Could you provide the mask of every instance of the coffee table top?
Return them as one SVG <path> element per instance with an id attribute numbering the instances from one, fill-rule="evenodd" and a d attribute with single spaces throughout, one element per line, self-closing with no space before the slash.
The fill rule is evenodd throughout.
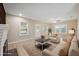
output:
<path id="1" fill-rule="evenodd" d="M 43 43 L 50 40 L 51 39 L 38 39 L 34 41 L 36 41 L 42 43 Z"/>

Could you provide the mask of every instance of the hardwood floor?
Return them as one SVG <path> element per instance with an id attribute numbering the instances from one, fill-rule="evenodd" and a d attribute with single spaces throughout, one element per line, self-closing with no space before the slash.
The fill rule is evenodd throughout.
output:
<path id="1" fill-rule="evenodd" d="M 7 51 L 9 52 L 5 55 L 8 56 L 18 56 L 17 51 L 16 49 L 12 49 Z"/>

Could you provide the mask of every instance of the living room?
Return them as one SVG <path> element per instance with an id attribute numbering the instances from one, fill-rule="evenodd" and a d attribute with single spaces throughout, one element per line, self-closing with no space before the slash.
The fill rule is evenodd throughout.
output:
<path id="1" fill-rule="evenodd" d="M 27 3 L 21 4 L 23 3 L 17 4 L 19 3 L 15 3 L 11 4 L 13 3 L 7 4 L 9 3 L 3 3 L 4 8 L 6 13 L 6 24 L 8 24 L 8 31 L 7 35 L 8 45 L 8 50 L 7 54 L 3 53 L 6 55 L 11 56 L 79 56 L 79 52 L 77 51 L 79 51 L 78 42 L 78 37 L 77 37 L 79 34 L 79 22 L 78 18 L 79 14 L 78 10 L 79 4 L 73 3 L 65 3 L 67 4 L 63 3 L 62 4 L 54 3 L 56 4 L 50 3 L 51 4 L 47 3 L 46 4 L 42 3 L 38 4 L 40 3 L 33 4 L 31 3 Z"/>

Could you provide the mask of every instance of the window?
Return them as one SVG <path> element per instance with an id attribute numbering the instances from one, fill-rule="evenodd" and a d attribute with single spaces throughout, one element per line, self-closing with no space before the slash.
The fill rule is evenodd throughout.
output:
<path id="1" fill-rule="evenodd" d="M 62 24 L 60 25 L 56 25 L 55 28 L 55 32 L 63 34 L 63 33 L 67 33 L 67 25 L 66 24 Z"/>
<path id="2" fill-rule="evenodd" d="M 35 35 L 36 37 L 40 37 L 42 35 L 47 35 L 48 33 L 48 26 L 43 24 L 35 24 Z"/>
<path id="3" fill-rule="evenodd" d="M 42 25 L 42 30 L 43 34 L 48 34 L 48 26 L 46 25 Z"/>
<path id="4" fill-rule="evenodd" d="M 41 33 L 41 25 L 39 24 L 35 24 L 35 35 L 36 37 L 40 37 Z"/>

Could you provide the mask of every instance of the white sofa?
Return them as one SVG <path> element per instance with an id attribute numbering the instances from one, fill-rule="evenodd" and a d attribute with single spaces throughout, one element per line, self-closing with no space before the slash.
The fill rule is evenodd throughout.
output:
<path id="1" fill-rule="evenodd" d="M 67 53 L 67 51 L 69 47 L 69 43 L 65 42 L 63 42 L 58 45 L 57 46 L 56 48 L 55 48 L 50 51 L 51 50 L 45 49 L 43 52 L 43 54 L 49 56 L 53 56 L 66 55 Z M 62 50 L 63 49 L 65 50 Z M 61 53 L 61 54 L 60 55 L 60 53 Z"/>
<path id="2" fill-rule="evenodd" d="M 79 56 L 79 52 L 78 43 L 76 37 L 74 37 L 71 43 L 71 46 L 70 46 L 68 55 L 71 56 Z"/>
<path id="3" fill-rule="evenodd" d="M 64 42 L 65 41 L 61 42 L 59 45 L 57 45 L 58 46 L 50 51 L 49 49 L 46 49 L 43 52 L 43 54 L 48 56 L 67 56 L 68 55 L 70 56 L 75 54 L 75 55 L 78 55 L 79 53 L 78 52 L 79 50 L 78 50 L 78 44 L 77 44 L 77 41 L 75 36 L 73 37 L 73 40 L 71 36 L 68 40 L 67 42 Z M 73 50 L 75 50 L 73 51 Z M 75 52 L 74 52 L 75 51 Z"/>

